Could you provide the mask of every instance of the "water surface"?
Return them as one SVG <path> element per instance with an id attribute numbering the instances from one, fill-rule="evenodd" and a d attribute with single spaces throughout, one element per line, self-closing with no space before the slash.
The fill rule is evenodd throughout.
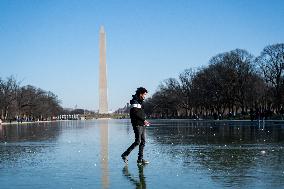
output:
<path id="1" fill-rule="evenodd" d="M 92 120 L 88 121 L 69 121 L 20 125 L 10 125 L 0 126 L 0 176 L 1 188 L 198 188 L 283 188 L 284 182 L 284 125 L 280 122 L 268 122 L 253 124 L 249 122 L 215 122 L 180 120 L 153 120 L 151 126 L 147 128 L 147 142 L 145 148 L 145 159 L 149 160 L 151 164 L 144 166 L 137 166 L 136 162 L 138 149 L 134 150 L 129 157 L 129 165 L 125 166 L 120 157 L 121 153 L 134 141 L 134 135 L 129 120 Z"/>

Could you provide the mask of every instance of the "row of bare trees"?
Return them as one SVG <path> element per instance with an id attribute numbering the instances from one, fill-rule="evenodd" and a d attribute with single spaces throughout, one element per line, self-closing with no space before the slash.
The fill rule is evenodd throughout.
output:
<path id="1" fill-rule="evenodd" d="M 24 86 L 20 86 L 20 82 L 15 79 L 15 78 L 11 76 L 6 79 L 0 78 L 0 118 L 3 120 L 13 121 L 14 120 L 22 121 L 23 119 L 26 121 L 44 120 L 49 119 L 59 114 L 63 110 L 60 105 L 60 101 L 56 95 L 49 91 L 45 91 L 39 88 L 30 85 Z"/>
<path id="2" fill-rule="evenodd" d="M 238 118 L 251 118 L 270 117 L 284 114 L 283 106 L 284 104 L 284 44 L 276 44 L 265 47 L 259 56 L 255 57 L 244 49 L 236 49 L 229 52 L 221 53 L 211 58 L 208 66 L 197 69 L 186 69 L 180 74 L 178 79 L 174 78 L 170 78 L 163 81 L 151 98 L 147 99 L 145 103 L 145 110 L 149 116 L 163 118 L 175 117 L 196 118 L 221 118 L 225 117 Z"/>

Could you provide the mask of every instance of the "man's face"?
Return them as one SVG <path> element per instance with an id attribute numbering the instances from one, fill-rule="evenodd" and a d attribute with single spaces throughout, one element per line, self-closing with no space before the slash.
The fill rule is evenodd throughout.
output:
<path id="1" fill-rule="evenodd" d="M 147 93 L 146 92 L 142 94 L 140 94 L 140 98 L 144 100 L 145 100 Z"/>

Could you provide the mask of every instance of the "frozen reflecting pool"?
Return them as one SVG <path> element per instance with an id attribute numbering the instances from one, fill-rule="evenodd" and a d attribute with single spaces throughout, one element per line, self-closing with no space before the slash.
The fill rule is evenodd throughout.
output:
<path id="1" fill-rule="evenodd" d="M 0 177 L 1 189 L 12 188 L 125 188 L 230 188 L 283 188 L 284 182 L 284 122 L 231 122 L 219 121 L 215 122 L 182 120 L 152 120 L 152 125 L 147 128 L 147 142 L 145 148 L 145 159 L 149 160 L 151 164 L 144 166 L 137 166 L 136 162 L 137 158 L 138 148 L 133 151 L 129 157 L 129 165 L 125 166 L 119 155 L 134 141 L 134 135 L 129 120 L 91 120 L 89 121 L 67 121 L 47 123 L 40 123 L 21 125 L 0 125 Z"/>

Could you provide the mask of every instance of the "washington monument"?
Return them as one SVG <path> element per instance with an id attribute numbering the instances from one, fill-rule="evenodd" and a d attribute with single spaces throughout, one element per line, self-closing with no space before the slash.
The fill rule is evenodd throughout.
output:
<path id="1" fill-rule="evenodd" d="M 99 34 L 99 76 L 99 113 L 102 114 L 107 114 L 108 112 L 108 107 L 107 88 L 107 74 L 106 55 L 106 34 L 103 26 L 101 26 Z"/>

